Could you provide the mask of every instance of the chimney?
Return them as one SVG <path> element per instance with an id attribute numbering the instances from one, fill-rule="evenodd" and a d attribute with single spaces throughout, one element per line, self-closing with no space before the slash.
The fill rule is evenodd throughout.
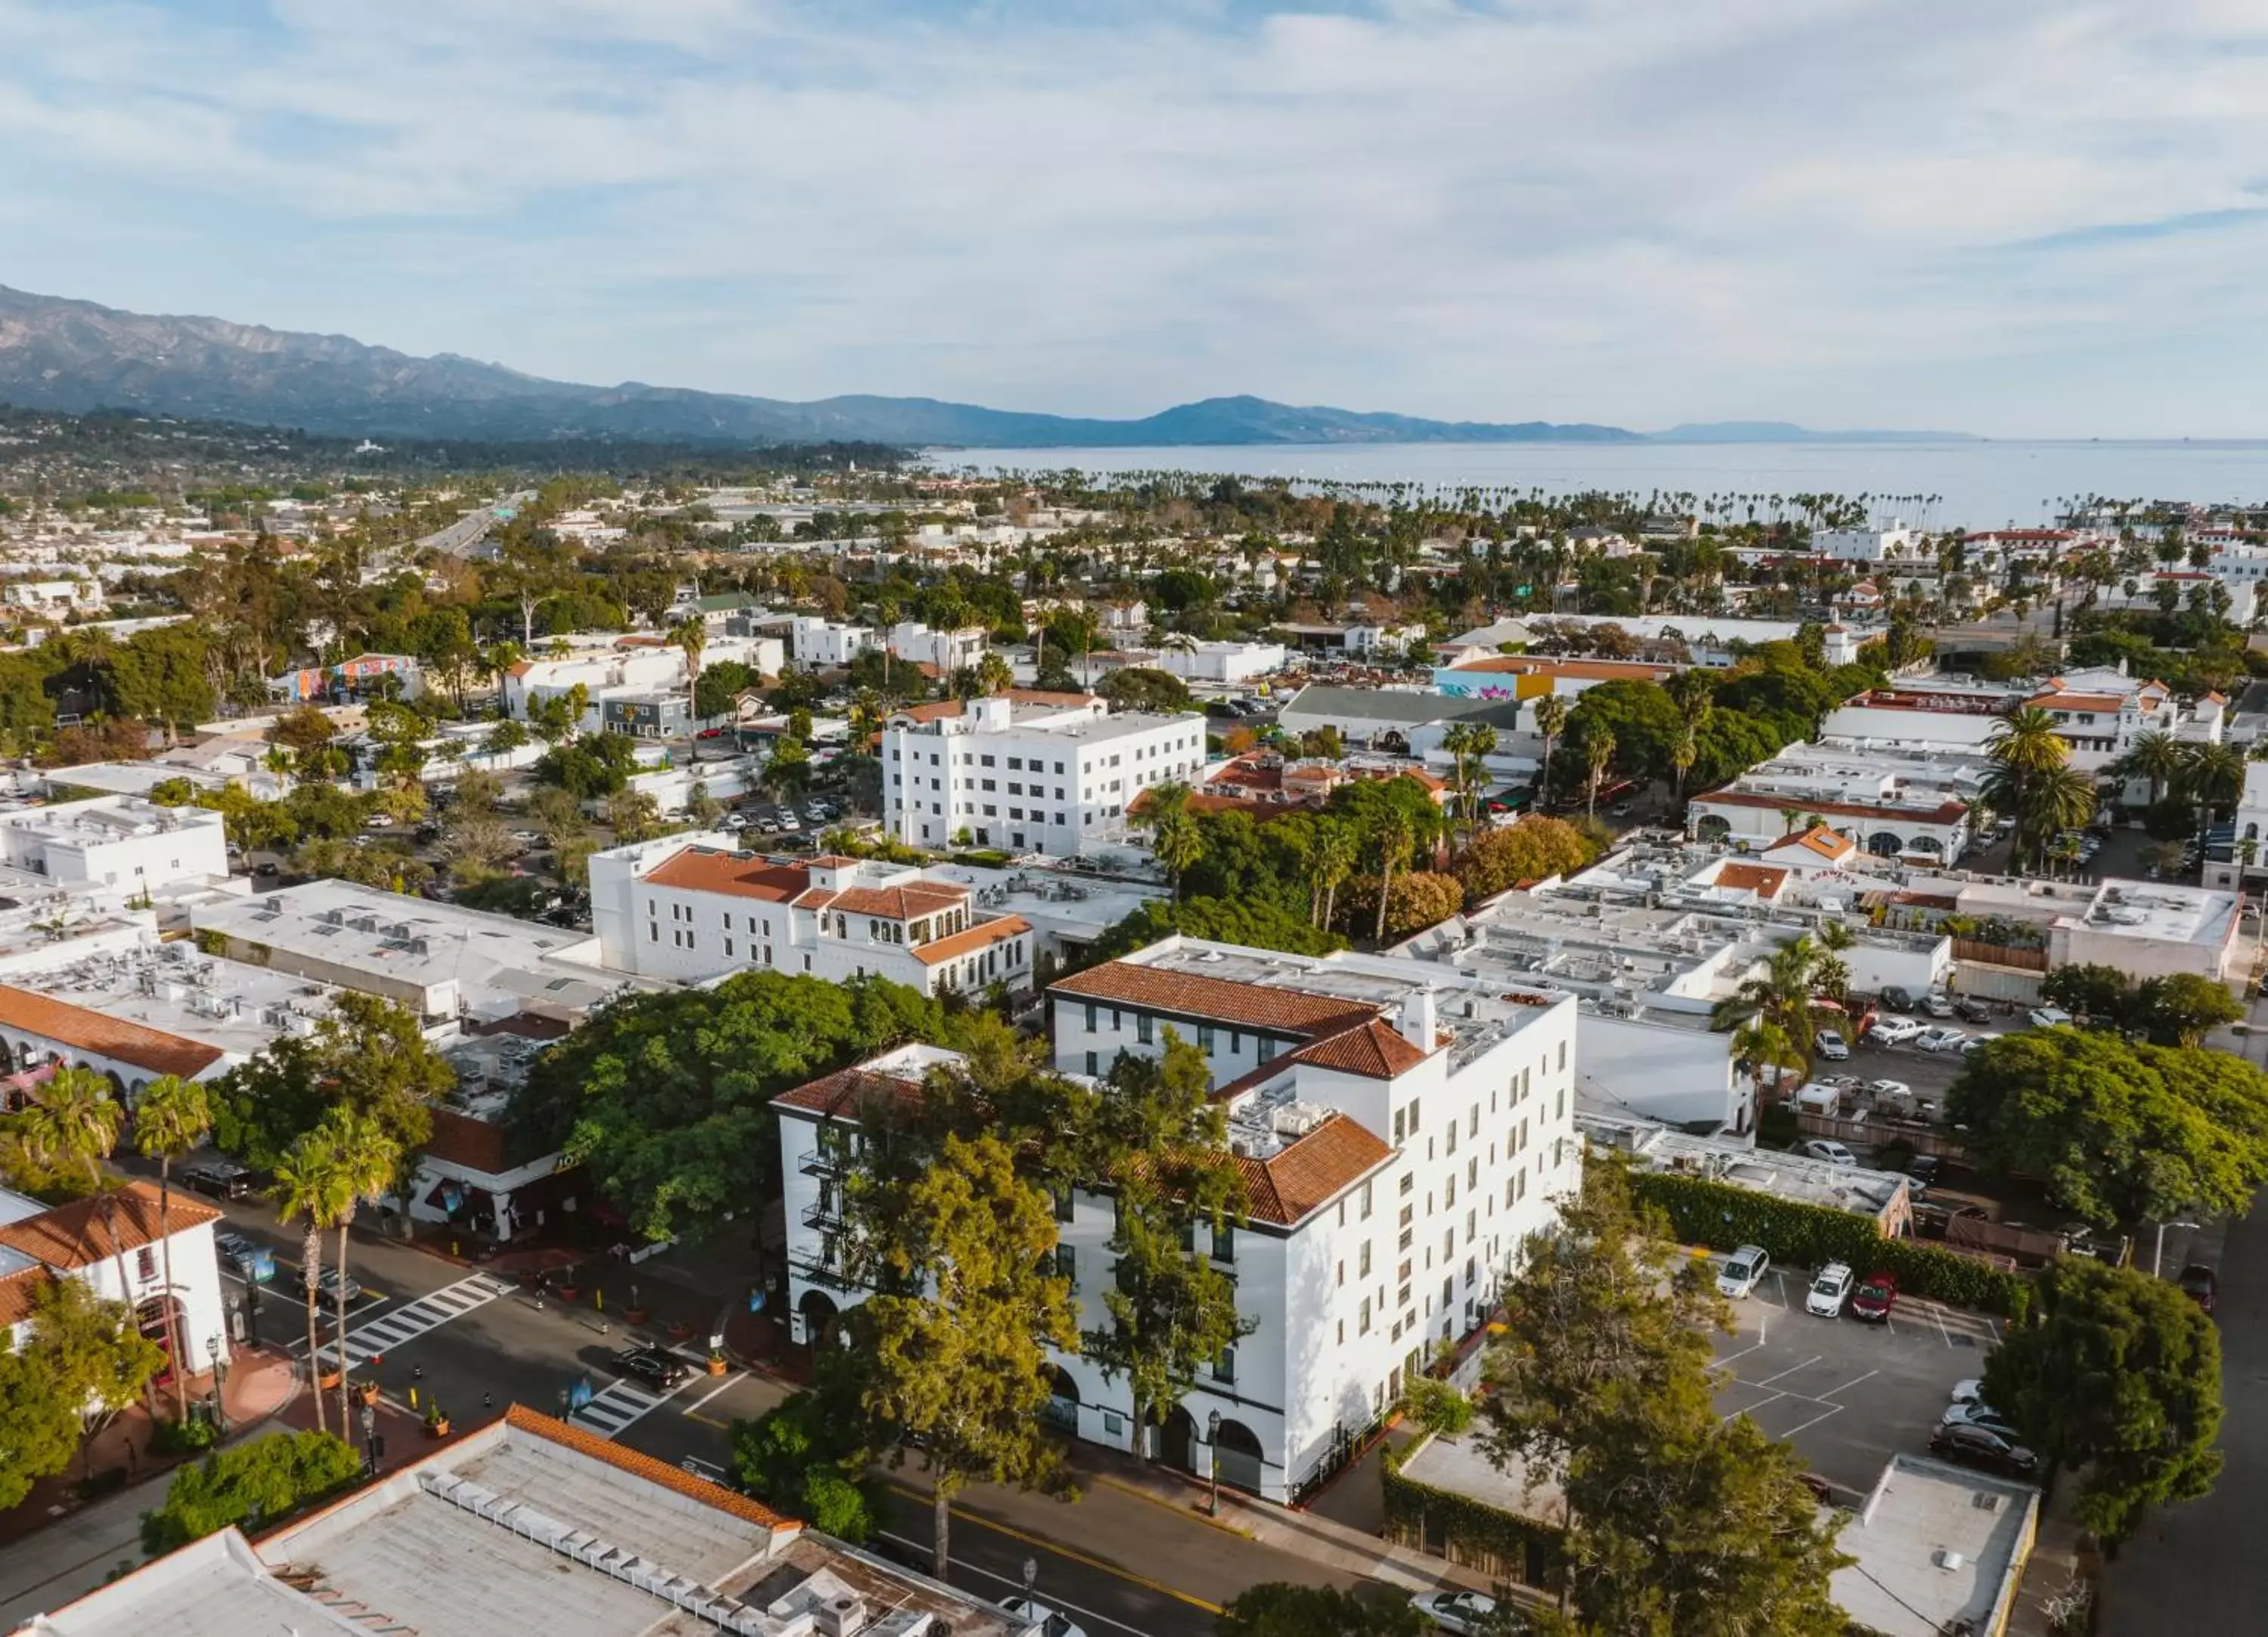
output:
<path id="1" fill-rule="evenodd" d="M 1430 1055 L 1436 1047 L 1436 1004 L 1434 994 L 1429 987 L 1414 992 L 1404 1000 L 1400 1012 L 1399 1032 L 1404 1039 L 1421 1052 Z"/>

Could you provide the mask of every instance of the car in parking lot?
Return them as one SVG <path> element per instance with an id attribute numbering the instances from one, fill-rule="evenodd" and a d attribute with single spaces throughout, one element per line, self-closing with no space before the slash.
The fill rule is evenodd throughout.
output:
<path id="1" fill-rule="evenodd" d="M 1717 1288 L 1720 1295 L 1734 1298 L 1747 1297 L 1769 1268 L 1770 1259 L 1766 1252 L 1759 1246 L 1748 1244 L 1738 1248 L 1727 1259 L 1718 1277 Z"/>
<path id="2" fill-rule="evenodd" d="M 2035 1027 L 2066 1026 L 2073 1022 L 2073 1015 L 2055 1006 L 2043 1006 L 2031 1009 L 2027 1015 L 2029 1022 Z"/>
<path id="3" fill-rule="evenodd" d="M 725 815 L 721 821 L 721 827 L 725 831 L 737 833 L 749 828 L 750 821 L 744 814 L 735 812 Z"/>
<path id="4" fill-rule="evenodd" d="M 689 1373 L 688 1366 L 674 1354 L 659 1347 L 643 1347 L 626 1349 L 615 1355 L 615 1365 L 619 1372 L 650 1388 L 666 1392 L 681 1384 Z"/>
<path id="5" fill-rule="evenodd" d="M 1496 1599 L 1471 1590 L 1422 1592 L 1412 1597 L 1412 1605 L 1438 1628 L 1458 1633 L 1467 1633 L 1485 1626 L 1492 1630 L 1498 1606 Z"/>
<path id="6" fill-rule="evenodd" d="M 511 840 L 523 848 L 532 848 L 541 845 L 543 838 L 541 833 L 529 830 L 523 829 L 512 833 Z"/>
<path id="7" fill-rule="evenodd" d="M 1868 1031 L 1867 1039 L 1878 1046 L 1894 1046 L 1910 1043 L 1925 1031 L 1926 1025 L 1911 1018 L 1894 1016 L 1878 1017 Z"/>
<path id="8" fill-rule="evenodd" d="M 1912 1042 L 1918 1050 L 1935 1053 L 1960 1050 L 1969 1037 L 1962 1031 L 1943 1027 L 1927 1029 Z"/>
<path id="9" fill-rule="evenodd" d="M 2185 1266 L 2177 1278 L 2178 1287 L 2209 1315 L 2214 1311 L 2217 1300 L 2217 1275 L 2213 1269 L 2204 1265 L 2192 1263 Z"/>
<path id="10" fill-rule="evenodd" d="M 1940 1417 L 1940 1428 L 1963 1427 L 1979 1428 L 2012 1442 L 2019 1441 L 2020 1435 L 2012 1421 L 1978 1398 L 1972 1398 L 1967 1402 L 1952 1404 Z"/>
<path id="11" fill-rule="evenodd" d="M 792 811 L 783 809 L 777 817 L 777 826 L 780 831 L 785 833 L 799 833 L 802 827 L 800 822 Z"/>
<path id="12" fill-rule="evenodd" d="M 1856 1156 L 1846 1145 L 1830 1139 L 1813 1139 L 1804 1141 L 1802 1151 L 1806 1156 L 1839 1167 L 1855 1168 L 1857 1164 Z"/>
<path id="13" fill-rule="evenodd" d="M 1955 1405 L 1974 1403 L 1981 1400 L 1982 1391 L 1981 1377 L 1970 1377 L 1956 1381 L 1950 1391 L 1950 1401 Z"/>
<path id="14" fill-rule="evenodd" d="M 1899 1288 L 1895 1275 L 1886 1271 L 1877 1271 L 1867 1276 L 1859 1284 L 1850 1301 L 1850 1312 L 1854 1318 L 1874 1323 L 1888 1322 L 1895 1307 Z"/>
<path id="15" fill-rule="evenodd" d="M 1993 1016 L 1992 1008 L 1984 1002 L 1971 998 L 1961 998 L 1953 1002 L 1955 1016 L 1966 1022 L 1977 1024 L 1988 1023 Z"/>
<path id="16" fill-rule="evenodd" d="M 1932 1017 L 1942 1019 L 1953 1017 L 1955 1009 L 1952 1000 L 1942 992 L 1933 990 L 1922 996 L 1920 1009 Z"/>
<path id="17" fill-rule="evenodd" d="M 1925 1197 L 1939 1180 L 1942 1168 L 1942 1160 L 1937 1156 L 1921 1155 L 1914 1157 L 1909 1164 L 1906 1172 L 1911 1194 L 1918 1199 Z"/>
<path id="18" fill-rule="evenodd" d="M 1815 1037 L 1815 1048 L 1822 1059 L 1837 1061 L 1847 1060 L 1850 1054 L 1849 1046 L 1841 1034 L 1835 1030 L 1820 1030 Z"/>
<path id="19" fill-rule="evenodd" d="M 269 1248 L 232 1229 L 216 1230 L 214 1239 L 217 1254 L 224 1265 L 247 1283 L 263 1283 L 272 1281 L 276 1272 L 273 1252 Z"/>
<path id="20" fill-rule="evenodd" d="M 1806 1311 L 1815 1316 L 1831 1318 L 1839 1317 L 1850 1296 L 1853 1280 L 1852 1270 L 1845 1264 L 1834 1261 L 1818 1270 L 1806 1296 Z"/>
<path id="21" fill-rule="evenodd" d="M 2014 1478 L 2029 1479 L 2037 1472 L 2038 1458 L 2031 1450 L 2013 1440 L 1981 1427 L 1967 1425 L 1940 1426 L 1929 1440 L 1931 1452 L 1950 1461 Z"/>

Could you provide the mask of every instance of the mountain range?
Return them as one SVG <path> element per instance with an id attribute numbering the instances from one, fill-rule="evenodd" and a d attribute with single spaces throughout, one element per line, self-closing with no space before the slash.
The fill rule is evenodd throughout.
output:
<path id="1" fill-rule="evenodd" d="M 590 438 L 733 444 L 845 441 L 989 448 L 1491 442 L 1645 442 L 1644 434 L 1588 423 L 1446 422 L 1325 407 L 1292 407 L 1248 395 L 1205 399 L 1136 420 L 1091 419 L 998 410 L 929 399 L 852 395 L 802 402 L 626 383 L 600 386 L 546 379 L 449 353 L 423 358 L 341 336 L 280 331 L 206 317 L 144 315 L 0 286 L 0 403 L 77 414 L 101 408 L 293 428 L 334 435 L 522 441 Z M 1685 426 L 1662 436 L 1678 442 L 1786 441 L 1816 436 L 1781 422 Z"/>

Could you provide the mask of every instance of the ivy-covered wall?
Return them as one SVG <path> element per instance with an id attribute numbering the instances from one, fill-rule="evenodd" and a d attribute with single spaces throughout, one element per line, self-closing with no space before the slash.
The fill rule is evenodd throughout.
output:
<path id="1" fill-rule="evenodd" d="M 1437 1488 L 1405 1476 L 1401 1465 L 1432 1441 L 1420 1440 L 1399 1460 L 1390 1446 L 1381 1452 L 1387 1537 L 1395 1543 L 1440 1556 L 1502 1581 L 1557 1595 L 1564 1538 L 1556 1526 L 1504 1510 L 1468 1495 Z"/>

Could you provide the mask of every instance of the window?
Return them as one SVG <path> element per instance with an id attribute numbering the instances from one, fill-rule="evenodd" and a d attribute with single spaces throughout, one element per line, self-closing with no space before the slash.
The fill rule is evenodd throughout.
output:
<path id="1" fill-rule="evenodd" d="M 1407 1114 L 1406 1111 L 1397 1110 L 1394 1115 L 1393 1125 L 1393 1135 L 1395 1142 L 1398 1145 L 1405 1140 Z"/>
<path id="2" fill-rule="evenodd" d="M 1085 1017 L 1085 1025 L 1087 1031 L 1094 1032 L 1098 1031 L 1098 1007 L 1093 1003 L 1086 1003 L 1084 1008 Z"/>
<path id="3" fill-rule="evenodd" d="M 1370 1242 L 1366 1240 L 1359 1244 L 1358 1258 L 1358 1278 L 1366 1279 L 1372 1272 L 1372 1247 Z"/>
<path id="4" fill-rule="evenodd" d="M 1138 1014 L 1136 1024 L 1138 1040 L 1140 1044 L 1146 1045 L 1153 1043 L 1153 1017 L 1147 1014 Z"/>
<path id="5" fill-rule="evenodd" d="M 1367 1334 L 1371 1329 L 1372 1317 L 1372 1305 L 1370 1297 L 1365 1296 L 1360 1301 L 1358 1316 L 1358 1334 Z"/>
<path id="6" fill-rule="evenodd" d="M 1236 1352 L 1233 1347 L 1223 1349 L 1212 1363 L 1211 1373 L 1215 1380 L 1225 1384 L 1233 1384 L 1235 1379 L 1234 1367 Z"/>
<path id="7" fill-rule="evenodd" d="M 156 1250 L 147 1245 L 138 1248 L 136 1255 L 137 1277 L 146 1282 L 158 1277 L 158 1270 Z"/>
<path id="8" fill-rule="evenodd" d="M 1217 1262 L 1233 1265 L 1235 1260 L 1235 1240 L 1233 1225 L 1225 1221 L 1215 1228 L 1212 1237 L 1212 1258 Z"/>
<path id="9" fill-rule="evenodd" d="M 1408 1105 L 1409 1129 L 1413 1134 L 1419 1129 L 1419 1100 L 1413 1097 Z"/>
<path id="10" fill-rule="evenodd" d="M 1271 1061 L 1277 1052 L 1277 1043 L 1273 1039 L 1264 1036 L 1258 1036 L 1256 1040 L 1256 1057 L 1259 1062 L 1264 1064 Z"/>
<path id="11" fill-rule="evenodd" d="M 1362 1186 L 1360 1195 L 1360 1208 L 1359 1215 L 1361 1219 L 1367 1220 L 1372 1214 L 1373 1203 L 1373 1181 L 1366 1180 Z"/>
<path id="12" fill-rule="evenodd" d="M 1099 1067 L 1098 1053 L 1094 1051 L 1089 1051 L 1085 1053 L 1086 1068 L 1086 1074 L 1091 1078 L 1099 1076 Z"/>
<path id="13" fill-rule="evenodd" d="M 1057 1244 L 1053 1254 L 1055 1274 L 1065 1280 L 1072 1290 L 1077 1290 L 1077 1259 L 1074 1247 L 1068 1244 Z"/>
<path id="14" fill-rule="evenodd" d="M 1066 1186 L 1055 1193 L 1053 1200 L 1056 1221 L 1069 1222 L 1073 1219 L 1073 1191 Z"/>
<path id="15" fill-rule="evenodd" d="M 1215 1046 L 1215 1029 L 1211 1024 L 1199 1024 L 1197 1031 L 1197 1044 L 1201 1051 L 1208 1053 L 1211 1053 Z"/>

